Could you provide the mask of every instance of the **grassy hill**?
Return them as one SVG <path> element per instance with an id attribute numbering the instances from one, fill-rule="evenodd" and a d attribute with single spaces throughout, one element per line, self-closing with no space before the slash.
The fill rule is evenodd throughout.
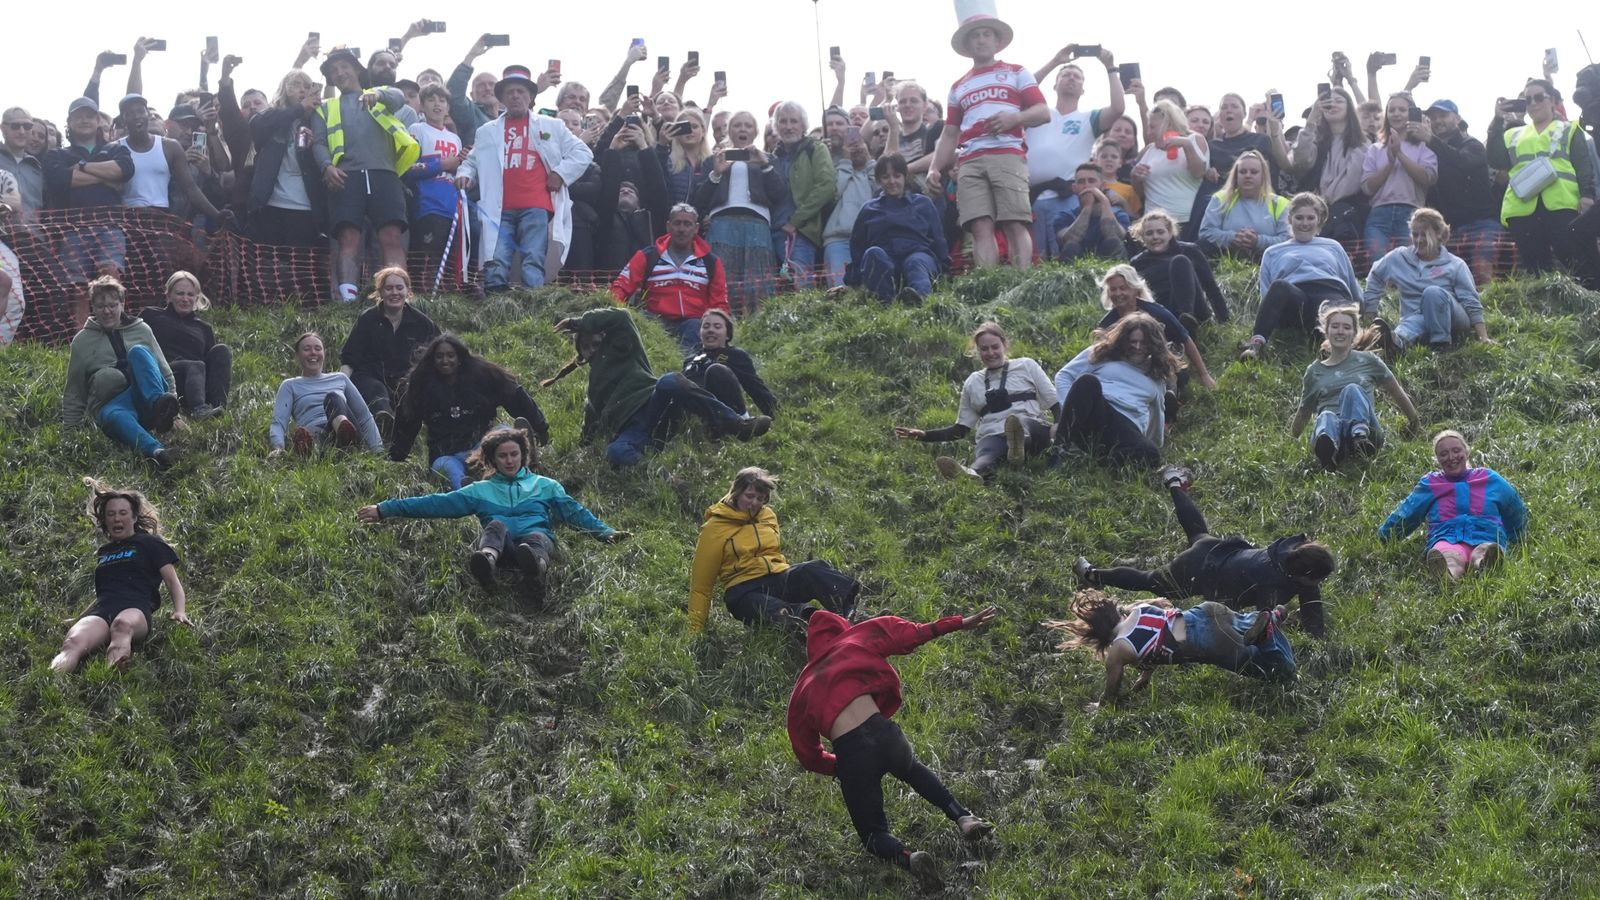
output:
<path id="1" fill-rule="evenodd" d="M 1088 465 L 1004 471 L 991 488 L 939 482 L 930 463 L 939 448 L 894 441 L 891 424 L 940 425 L 953 419 L 965 332 L 993 316 L 1050 372 L 1081 348 L 1100 313 L 1088 269 L 972 275 L 910 311 L 804 295 L 777 300 L 737 331 L 784 402 L 774 433 L 751 445 L 689 436 L 633 471 L 611 471 L 598 447 L 577 447 L 583 375 L 538 394 L 556 435 L 543 467 L 633 541 L 612 548 L 571 536 L 550 606 L 531 612 L 508 590 L 486 596 L 462 570 L 474 521 L 355 523 L 360 504 L 437 489 L 419 456 L 402 466 L 373 455 L 266 461 L 266 432 L 276 383 L 291 371 L 289 340 L 310 326 L 342 344 L 353 308 L 216 310 L 210 317 L 238 354 L 231 410 L 176 439 L 180 465 L 159 476 L 94 431 L 66 432 L 57 424 L 65 351 L 29 346 L 0 352 L 0 517 L 7 531 L 0 562 L 0 895 L 28 897 L 758 897 L 906 895 L 912 882 L 862 852 L 833 782 L 801 771 L 790 754 L 782 714 L 804 650 L 789 637 L 744 629 L 718 605 L 702 638 L 685 636 L 688 565 L 701 515 L 743 465 L 764 464 L 783 479 L 776 502 L 791 560 L 821 556 L 864 578 L 867 606 L 919 619 L 999 603 L 1003 619 L 986 633 L 950 635 L 899 661 L 909 700 L 897 721 L 962 801 L 1001 826 L 991 844 L 969 851 L 946 822 L 896 781 L 886 781 L 891 821 L 907 842 L 936 852 L 955 896 L 1577 896 L 1598 894 L 1600 719 L 1600 548 L 1596 545 L 1600 299 L 1559 280 L 1497 283 L 1484 296 L 1496 345 L 1406 355 L 1396 367 L 1431 427 L 1457 426 L 1522 492 L 1532 512 L 1530 537 L 1500 574 L 1449 588 L 1422 573 L 1419 539 L 1381 547 L 1373 529 L 1433 463 L 1426 438 L 1392 441 L 1372 464 L 1326 475 L 1287 430 L 1310 349 L 1286 334 L 1264 365 L 1230 361 L 1256 303 L 1250 270 L 1223 273 L 1238 318 L 1201 340 L 1221 387 L 1188 403 L 1166 453 L 1196 468 L 1194 495 L 1218 529 L 1264 539 L 1307 529 L 1331 541 L 1343 563 L 1329 585 L 1330 639 L 1296 641 L 1302 675 L 1290 686 L 1259 685 L 1216 670 L 1169 671 L 1123 709 L 1086 718 L 1102 672 L 1089 656 L 1060 654 L 1037 622 L 1065 614 L 1074 555 L 1156 562 L 1182 546 L 1182 535 L 1153 479 Z M 46 664 L 91 592 L 91 524 L 81 515 L 83 474 L 145 489 L 164 511 L 198 628 L 160 622 L 126 674 L 96 658 L 73 677 L 54 677 Z M 594 302 L 554 288 L 531 298 L 422 304 L 438 322 L 533 383 L 571 356 L 549 324 Z M 658 371 L 676 360 L 664 332 L 647 332 Z"/>

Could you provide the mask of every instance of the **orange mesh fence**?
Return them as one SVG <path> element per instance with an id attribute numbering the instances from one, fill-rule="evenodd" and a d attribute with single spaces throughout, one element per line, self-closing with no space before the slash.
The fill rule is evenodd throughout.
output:
<path id="1" fill-rule="evenodd" d="M 12 223 L 0 231 L 0 238 L 12 255 L 0 253 L 0 263 L 19 285 L 12 297 L 27 296 L 24 310 L 16 323 L 18 302 L 10 303 L 6 316 L 17 339 L 56 343 L 70 340 L 87 316 L 86 283 L 100 274 L 118 274 L 127 288 L 129 311 L 164 303 L 164 281 L 173 271 L 184 269 L 198 275 L 207 294 L 219 305 L 276 304 L 286 302 L 318 305 L 330 299 L 329 246 L 288 247 L 259 244 L 231 231 L 208 234 L 163 211 L 151 209 L 97 208 L 45 212 L 28 224 Z M 409 253 L 408 265 L 416 292 L 481 294 L 481 278 L 475 265 L 463 259 L 463 247 L 453 243 L 443 256 Z M 738 315 L 753 313 L 764 298 L 804 288 L 829 286 L 825 272 L 808 274 L 768 272 L 729 281 L 730 304 Z M 1509 273 L 1515 265 L 1515 248 L 1507 234 L 1456 237 L 1449 248 L 1469 263 L 1479 284 Z M 605 291 L 618 273 L 610 270 L 564 270 L 557 281 L 574 289 Z M 1358 274 L 1365 276 L 1373 258 L 1359 242 L 1347 242 L 1345 246 Z M 369 273 L 379 268 L 374 247 L 366 254 L 365 269 Z M 956 259 L 953 274 L 969 268 L 966 260 Z"/>

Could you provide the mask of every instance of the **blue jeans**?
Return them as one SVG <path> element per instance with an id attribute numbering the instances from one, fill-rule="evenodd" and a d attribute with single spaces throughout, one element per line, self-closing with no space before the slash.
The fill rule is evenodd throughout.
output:
<path id="1" fill-rule="evenodd" d="M 1363 232 L 1363 244 L 1370 258 L 1369 262 L 1374 264 L 1392 248 L 1406 244 L 1410 238 L 1409 220 L 1416 207 L 1406 204 L 1387 204 L 1370 209 Z"/>
<path id="2" fill-rule="evenodd" d="M 681 352 L 685 355 L 689 355 L 699 345 L 701 318 L 673 318 L 647 312 L 648 317 L 660 323 L 665 330 L 677 340 Z"/>
<path id="3" fill-rule="evenodd" d="M 1371 398 L 1359 384 L 1349 384 L 1344 387 L 1339 396 L 1337 411 L 1329 410 L 1318 413 L 1312 437 L 1313 443 L 1324 434 L 1331 436 L 1335 446 L 1337 459 L 1342 459 L 1348 455 L 1352 445 L 1351 440 L 1358 429 L 1364 429 L 1375 449 L 1383 446 L 1383 436 Z"/>
<path id="4" fill-rule="evenodd" d="M 468 450 L 453 454 L 444 455 L 433 460 L 430 468 L 444 477 L 449 483 L 452 490 L 459 489 L 465 481 L 466 475 L 466 461 L 472 451 Z"/>
<path id="5" fill-rule="evenodd" d="M 1216 601 L 1208 601 L 1182 612 L 1186 634 L 1181 649 L 1182 661 L 1214 665 L 1248 677 L 1267 679 L 1286 679 L 1294 674 L 1296 667 L 1292 648 L 1280 629 L 1274 629 L 1272 636 L 1255 645 L 1243 644 L 1243 636 L 1259 617 L 1271 612 L 1237 612 Z"/>
<path id="6" fill-rule="evenodd" d="M 661 376 L 647 401 L 626 421 L 608 446 L 606 452 L 608 462 L 615 466 L 629 466 L 641 462 L 647 448 L 653 443 L 656 430 L 669 408 L 674 406 L 699 417 L 715 428 L 727 430 L 737 426 L 742 420 L 741 416 L 705 389 L 680 373 L 674 372 Z"/>
<path id="7" fill-rule="evenodd" d="M 933 276 L 938 272 L 938 263 L 931 254 L 915 251 L 897 263 L 882 247 L 869 247 L 863 256 L 861 284 L 885 302 L 893 299 L 897 290 L 896 275 L 903 275 L 905 286 L 915 291 L 920 297 L 925 298 L 931 293 Z"/>
<path id="8" fill-rule="evenodd" d="M 515 253 L 520 252 L 522 256 L 521 271 L 524 286 L 530 289 L 542 286 L 545 281 L 545 264 L 549 249 L 549 212 L 542 209 L 507 209 L 502 212 L 499 236 L 493 259 L 484 269 L 484 281 L 486 290 L 505 290 L 509 285 L 509 270 Z"/>
<path id="9" fill-rule="evenodd" d="M 843 285 L 847 266 L 852 259 L 849 239 L 839 239 L 825 242 L 823 249 L 823 255 L 829 287 L 838 287 Z"/>
<path id="10" fill-rule="evenodd" d="M 1065 211 L 1072 197 L 1069 195 L 1038 199 L 1033 206 L 1033 239 L 1035 248 L 1041 259 L 1058 259 L 1060 255 L 1060 245 L 1058 241 L 1054 224 L 1059 214 Z"/>
<path id="11" fill-rule="evenodd" d="M 1402 296 L 1400 304 L 1401 319 L 1394 330 L 1397 345 L 1404 348 L 1421 339 L 1429 343 L 1450 343 L 1455 333 L 1468 330 L 1471 326 L 1465 309 L 1445 287 L 1429 286 L 1418 297 L 1410 298 Z"/>
<path id="12" fill-rule="evenodd" d="M 134 346 L 127 350 L 129 386 L 101 408 L 96 417 L 102 431 L 114 440 L 133 447 L 147 456 L 163 449 L 162 443 L 149 433 L 140 420 L 149 412 L 154 401 L 168 390 L 165 379 L 152 353 L 144 346 Z"/>
<path id="13" fill-rule="evenodd" d="M 817 246 L 803 236 L 796 234 L 793 239 L 793 247 L 789 245 L 790 237 L 780 229 L 773 229 L 772 240 L 774 255 L 780 268 L 787 261 L 794 284 L 797 289 L 804 289 L 810 287 L 814 277 L 819 252 Z"/>

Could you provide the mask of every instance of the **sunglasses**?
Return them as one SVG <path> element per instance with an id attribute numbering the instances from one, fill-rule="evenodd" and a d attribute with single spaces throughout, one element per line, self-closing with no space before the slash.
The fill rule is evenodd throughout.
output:
<path id="1" fill-rule="evenodd" d="M 31 130 L 34 124 L 30 122 L 11 122 L 9 123 L 4 123 L 4 127 L 19 130 Z"/>
<path id="2" fill-rule="evenodd" d="M 1542 93 L 1537 94 L 1527 95 L 1525 98 L 1528 103 L 1541 103 L 1550 99 L 1548 94 Z"/>

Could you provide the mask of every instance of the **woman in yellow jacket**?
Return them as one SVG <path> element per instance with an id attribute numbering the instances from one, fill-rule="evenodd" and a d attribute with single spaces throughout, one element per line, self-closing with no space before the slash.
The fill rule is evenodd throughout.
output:
<path id="1" fill-rule="evenodd" d="M 854 611 L 860 583 L 818 559 L 790 566 L 781 552 L 778 518 L 769 505 L 776 481 L 764 468 L 749 467 L 738 472 L 727 495 L 708 509 L 698 539 L 692 572 L 689 605 L 689 631 L 700 632 L 708 617 L 712 589 L 720 582 L 724 587 L 724 601 L 731 613 L 746 624 L 784 624 L 802 627 L 815 609 L 809 602 L 818 599 L 826 609 L 847 617 Z"/>

